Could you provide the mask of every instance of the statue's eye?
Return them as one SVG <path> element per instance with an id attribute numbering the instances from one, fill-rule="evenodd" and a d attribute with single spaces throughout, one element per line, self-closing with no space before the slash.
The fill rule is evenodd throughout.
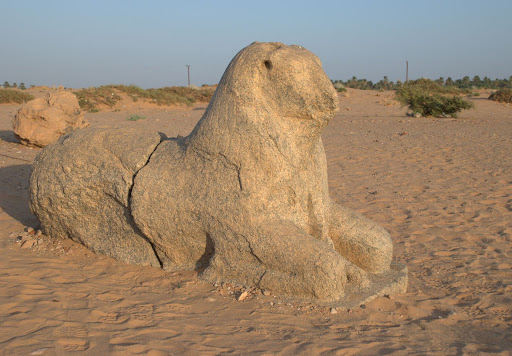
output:
<path id="1" fill-rule="evenodd" d="M 264 63 L 265 67 L 269 70 L 272 69 L 272 62 L 268 60 L 265 60 Z"/>

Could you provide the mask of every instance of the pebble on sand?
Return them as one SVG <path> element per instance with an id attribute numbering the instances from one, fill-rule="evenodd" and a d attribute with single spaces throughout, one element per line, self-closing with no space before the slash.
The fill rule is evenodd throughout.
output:
<path id="1" fill-rule="evenodd" d="M 237 301 L 242 301 L 246 299 L 248 295 L 248 293 L 249 292 L 245 291 L 239 295 L 237 299 Z"/>
<path id="2" fill-rule="evenodd" d="M 21 248 L 31 248 L 39 243 L 37 239 L 27 239 L 21 246 Z"/>

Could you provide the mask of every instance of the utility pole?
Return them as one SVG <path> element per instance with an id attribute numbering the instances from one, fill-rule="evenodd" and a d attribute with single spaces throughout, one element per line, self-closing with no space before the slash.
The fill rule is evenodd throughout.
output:
<path id="1" fill-rule="evenodd" d="M 187 66 L 188 76 L 188 85 L 190 88 L 190 65 L 185 65 Z"/>
<path id="2" fill-rule="evenodd" d="M 406 59 L 406 81 L 405 81 L 407 84 L 408 80 L 408 62 Z"/>

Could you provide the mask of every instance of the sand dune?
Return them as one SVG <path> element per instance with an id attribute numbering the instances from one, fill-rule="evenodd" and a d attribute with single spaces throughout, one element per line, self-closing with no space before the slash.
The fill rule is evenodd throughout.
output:
<path id="1" fill-rule="evenodd" d="M 27 226 L 37 228 L 37 221 L 28 208 L 28 181 L 31 163 L 38 151 L 17 144 L 11 132 L 10 121 L 18 107 L 0 104 L 0 354 L 11 355 L 116 354 L 120 355 L 217 354 L 338 354 L 342 355 L 407 354 L 436 354 L 441 355 L 484 354 L 508 355 L 512 349 L 512 149 L 512 107 L 486 100 L 486 95 L 473 99 L 476 109 L 461 113 L 460 118 L 412 118 L 405 115 L 406 109 L 394 104 L 391 92 L 349 90 L 349 97 L 340 96 L 340 112 L 329 125 L 324 135 L 331 195 L 336 201 L 362 213 L 386 227 L 394 239 L 396 260 L 407 264 L 409 271 L 409 290 L 402 295 L 378 298 L 361 308 L 347 311 L 309 305 L 289 304 L 277 296 L 249 290 L 247 299 L 236 301 L 241 288 L 236 286 L 215 286 L 198 281 L 194 272 L 167 273 L 154 268 L 125 265 L 106 257 L 96 255 L 69 241 L 56 241 L 44 236 L 27 235 L 23 240 L 37 240 L 31 248 L 15 240 Z M 188 134 L 202 114 L 205 104 L 189 110 L 154 107 L 85 114 L 92 126 L 129 126 L 161 131 L 171 136 Z M 145 115 L 145 119 L 133 122 L 125 119 L 131 113 Z"/>

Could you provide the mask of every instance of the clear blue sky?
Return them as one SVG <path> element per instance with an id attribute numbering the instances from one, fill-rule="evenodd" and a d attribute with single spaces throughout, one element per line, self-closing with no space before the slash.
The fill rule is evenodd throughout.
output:
<path id="1" fill-rule="evenodd" d="M 493 78 L 508 78 L 512 73 L 512 0 L 391 0 L 383 1 L 261 0 L 255 1 L 191 0 L 169 1 L 93 0 L 0 0 L 0 84 L 5 81 L 41 85 L 62 85 L 76 88 L 109 84 L 135 84 L 145 88 L 187 84 L 187 64 L 191 64 L 191 83 L 197 85 L 217 83 L 232 57 L 241 49 L 254 41 L 274 41 L 304 46 L 319 56 L 329 78 L 346 80 L 354 76 L 377 81 L 386 75 L 393 81 L 405 79 L 405 59 L 409 61 L 409 79 L 424 77 L 435 79 L 441 76 L 456 78 L 478 75 Z"/>

